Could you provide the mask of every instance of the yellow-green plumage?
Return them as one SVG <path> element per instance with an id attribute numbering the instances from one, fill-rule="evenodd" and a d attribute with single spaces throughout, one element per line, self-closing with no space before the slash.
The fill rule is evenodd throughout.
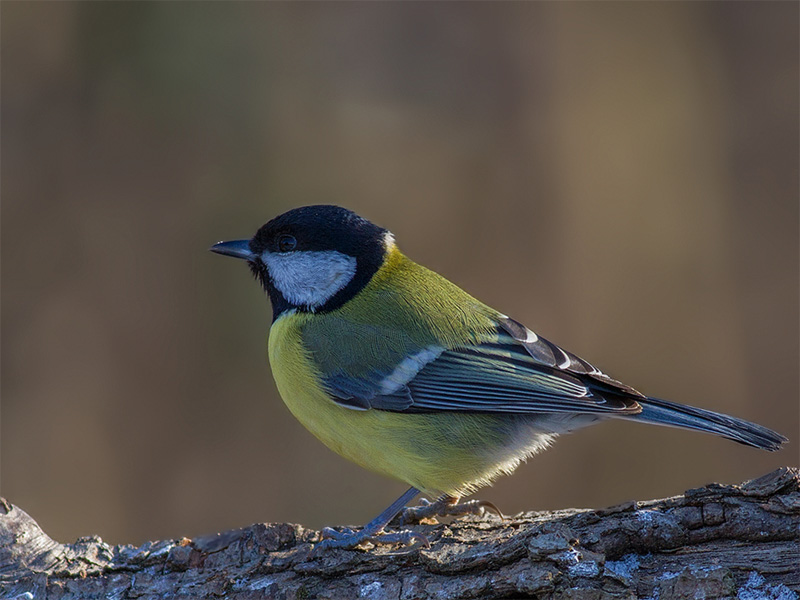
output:
<path id="1" fill-rule="evenodd" d="M 381 359 L 403 350 L 405 335 L 421 346 L 437 343 L 448 348 L 475 342 L 494 333 L 496 313 L 442 277 L 408 259 L 393 246 L 383 265 L 363 290 L 343 306 L 325 315 L 291 312 L 279 317 L 270 330 L 269 357 L 278 390 L 293 415 L 324 444 L 344 457 L 370 470 L 402 480 L 427 493 L 445 493 L 458 497 L 488 483 L 499 474 L 511 470 L 518 462 L 517 449 L 502 450 L 511 443 L 510 416 L 451 412 L 434 414 L 410 414 L 377 410 L 354 410 L 337 404 L 324 390 L 315 360 L 302 341 L 306 330 L 336 346 L 338 360 L 350 366 L 352 374 L 359 375 Z M 358 324 L 374 325 L 375 329 L 354 327 Z M 419 290 L 435 291 L 421 296 Z"/>
<path id="2" fill-rule="evenodd" d="M 763 427 L 735 418 L 642 395 L 518 323 L 479 302 L 447 280 L 407 259 L 395 246 L 391 233 L 340 207 L 320 205 L 293 209 L 263 225 L 252 239 L 218 243 L 211 250 L 245 260 L 270 297 L 274 318 L 269 341 L 269 356 L 278 390 L 293 415 L 329 448 L 365 468 L 409 483 L 412 487 L 358 533 L 325 531 L 324 546 L 347 548 L 374 541 L 409 543 L 427 539 L 415 532 L 381 533 L 389 521 L 420 491 L 446 496 L 425 508 L 411 511 L 416 515 L 454 514 L 453 500 L 514 469 L 521 460 L 546 447 L 558 435 L 613 417 L 710 432 L 758 448 L 777 450 L 786 438 Z M 485 505 L 476 502 L 457 505 L 457 510 L 473 510 Z"/>

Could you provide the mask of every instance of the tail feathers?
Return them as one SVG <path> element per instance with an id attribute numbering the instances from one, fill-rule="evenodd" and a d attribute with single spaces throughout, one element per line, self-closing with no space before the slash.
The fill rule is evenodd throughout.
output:
<path id="1" fill-rule="evenodd" d="M 642 412 L 625 418 L 632 420 L 700 431 L 715 434 L 742 444 L 771 451 L 777 451 L 789 439 L 763 426 L 719 413 L 649 397 L 639 401 L 642 407 Z"/>

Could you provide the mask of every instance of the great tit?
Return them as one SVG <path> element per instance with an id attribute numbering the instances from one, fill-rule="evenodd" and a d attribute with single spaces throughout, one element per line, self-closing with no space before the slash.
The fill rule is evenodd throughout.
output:
<path id="1" fill-rule="evenodd" d="M 480 302 L 448 280 L 407 258 L 399 249 L 391 232 L 339 206 L 319 205 L 293 209 L 264 224 L 250 240 L 220 242 L 210 248 L 213 252 L 245 260 L 268 295 L 274 312 L 268 343 L 270 365 L 280 394 L 292 414 L 327 447 L 367 469 L 401 480 L 413 487 L 359 532 L 324 530 L 322 546 L 350 548 L 366 543 L 428 542 L 415 532 L 384 533 L 385 526 L 421 491 L 440 500 L 408 511 L 408 518 L 479 511 L 492 505 L 474 501 L 458 504 L 459 498 L 514 470 L 524 460 L 549 446 L 557 436 L 613 417 L 712 433 L 743 444 L 773 451 L 787 441 L 782 435 L 744 420 L 643 395 L 501 313 Z"/>

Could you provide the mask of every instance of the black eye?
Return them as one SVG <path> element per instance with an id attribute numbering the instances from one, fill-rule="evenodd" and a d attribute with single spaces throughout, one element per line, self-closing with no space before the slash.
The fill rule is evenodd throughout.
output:
<path id="1" fill-rule="evenodd" d="M 278 237 L 277 244 L 279 252 L 289 252 L 295 249 L 297 243 L 296 239 L 292 235 L 284 234 Z"/>

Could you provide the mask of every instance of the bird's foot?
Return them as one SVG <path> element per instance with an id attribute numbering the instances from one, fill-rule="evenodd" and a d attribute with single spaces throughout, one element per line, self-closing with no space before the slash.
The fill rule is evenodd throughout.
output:
<path id="1" fill-rule="evenodd" d="M 405 508 L 396 519 L 401 525 L 417 523 L 424 519 L 439 517 L 473 515 L 482 515 L 489 511 L 504 520 L 504 516 L 498 508 L 491 502 L 479 500 L 471 500 L 459 503 L 457 498 L 446 496 L 434 502 L 421 498 L 419 506 Z"/>
<path id="2" fill-rule="evenodd" d="M 331 548 L 352 549 L 368 543 L 376 546 L 398 544 L 409 547 L 409 551 L 420 547 L 430 548 L 430 543 L 424 535 L 410 530 L 405 530 L 392 533 L 385 533 L 382 528 L 374 528 L 366 527 L 359 531 L 346 528 L 341 531 L 326 527 L 321 532 L 323 540 L 315 545 L 314 552 Z"/>

